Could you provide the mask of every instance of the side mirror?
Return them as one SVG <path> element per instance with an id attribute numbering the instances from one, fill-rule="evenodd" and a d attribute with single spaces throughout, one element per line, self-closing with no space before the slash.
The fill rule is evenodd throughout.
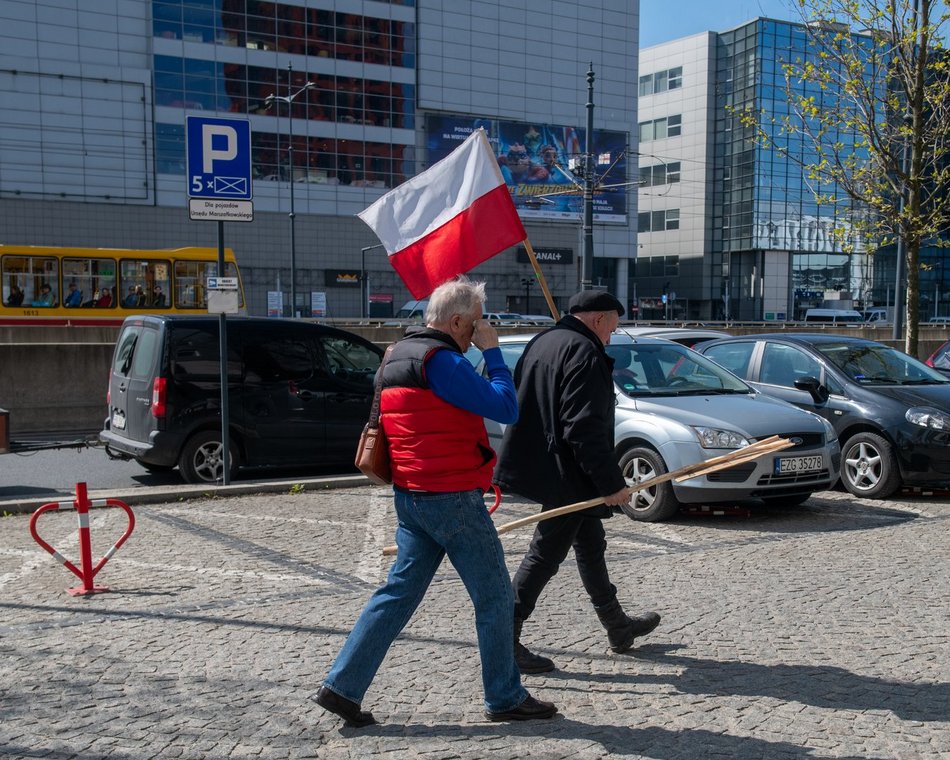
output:
<path id="1" fill-rule="evenodd" d="M 802 391 L 808 392 L 816 403 L 823 404 L 828 400 L 830 394 L 826 386 L 822 385 L 817 378 L 808 376 L 797 378 L 794 382 L 794 387 Z"/>

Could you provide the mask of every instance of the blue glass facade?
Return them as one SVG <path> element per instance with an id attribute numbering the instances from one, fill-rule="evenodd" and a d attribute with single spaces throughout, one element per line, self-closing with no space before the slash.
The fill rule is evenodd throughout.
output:
<path id="1" fill-rule="evenodd" d="M 287 117 L 286 107 L 266 109 L 264 100 L 271 94 L 282 95 L 312 81 L 313 87 L 292 104 L 293 119 L 410 130 L 415 128 L 416 85 L 397 73 L 415 67 L 415 23 L 271 2 L 235 2 L 231 0 L 155 0 L 152 5 L 154 34 L 158 49 L 165 40 L 207 44 L 191 56 L 154 54 L 155 105 L 160 108 L 252 114 L 273 117 L 274 131 L 255 130 L 252 137 L 255 179 L 289 179 L 288 138 L 281 139 L 278 119 Z M 408 147 L 397 140 L 357 140 L 341 135 L 312 136 L 298 126 L 294 140 L 294 180 L 334 184 L 391 187 L 404 181 L 403 166 Z M 184 119 L 172 121 L 160 115 L 156 125 L 156 166 L 159 173 L 184 174 Z M 313 70 L 289 71 L 273 67 L 249 65 L 256 50 L 311 56 Z M 348 61 L 378 65 L 379 77 L 340 76 L 334 61 Z M 226 62 L 228 48 L 245 49 L 248 63 Z"/>

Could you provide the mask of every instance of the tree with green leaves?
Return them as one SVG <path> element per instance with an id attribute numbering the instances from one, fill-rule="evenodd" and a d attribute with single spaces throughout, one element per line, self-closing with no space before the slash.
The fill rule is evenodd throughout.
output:
<path id="1" fill-rule="evenodd" d="M 801 166 L 817 203 L 832 207 L 838 225 L 835 232 L 844 249 L 858 256 L 853 240 L 863 240 L 864 254 L 897 242 L 899 279 L 906 272 L 906 296 L 903 314 L 895 307 L 895 338 L 902 321 L 906 327 L 903 350 L 916 357 L 918 344 L 920 247 L 944 244 L 950 223 L 950 157 L 947 150 L 950 131 L 950 55 L 942 43 L 949 17 L 947 0 L 796 0 L 808 37 L 809 56 L 783 61 L 789 112 L 767 117 L 750 107 L 741 114 L 744 125 L 753 127 L 758 141 Z M 898 280 L 896 304 L 902 294 Z"/>

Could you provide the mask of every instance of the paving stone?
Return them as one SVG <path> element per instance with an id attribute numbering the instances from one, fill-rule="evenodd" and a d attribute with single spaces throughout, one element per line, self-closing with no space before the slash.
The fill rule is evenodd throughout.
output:
<path id="1" fill-rule="evenodd" d="M 485 720 L 471 602 L 449 564 L 442 565 L 424 601 L 390 652 L 364 702 L 381 723 L 361 730 L 347 728 L 310 701 L 370 594 L 385 577 L 390 561 L 380 554 L 395 532 L 391 499 L 383 488 L 359 487 L 280 496 L 265 494 L 135 506 L 136 531 L 96 578 L 112 590 L 84 598 L 65 594 L 78 580 L 39 549 L 29 535 L 29 515 L 15 514 L 0 521 L 0 705 L 0 747 L 5 757 L 98 758 L 129 760 L 144 758 L 432 758 L 694 758 L 950 758 L 950 506 L 936 496 L 862 502 L 840 491 L 817 494 L 799 509 L 754 509 L 749 517 L 682 516 L 665 524 L 642 524 L 618 515 L 607 522 L 610 573 L 629 612 L 655 608 L 664 616 L 660 627 L 627 655 L 612 654 L 570 559 L 547 588 L 524 633 L 532 648 L 556 660 L 558 671 L 523 679 L 534 696 L 555 701 L 562 712 L 550 721 L 498 724 Z M 40 534 L 68 556 L 75 556 L 75 515 L 44 514 Z M 124 512 L 94 510 L 91 530 L 96 557 L 125 529 Z M 529 528 L 502 536 L 510 569 L 515 570 L 531 536 Z M 534 505 L 507 496 L 495 519 L 503 523 L 533 513 Z"/>

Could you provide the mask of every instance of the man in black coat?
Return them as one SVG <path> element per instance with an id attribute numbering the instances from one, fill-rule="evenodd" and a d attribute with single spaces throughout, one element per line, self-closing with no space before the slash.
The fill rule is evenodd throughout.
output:
<path id="1" fill-rule="evenodd" d="M 613 508 L 629 501 L 632 493 L 621 472 L 614 451 L 614 421 L 615 395 L 612 374 L 613 361 L 604 350 L 625 309 L 610 293 L 590 290 L 576 294 L 569 303 L 570 314 L 529 342 L 514 372 L 520 412 L 518 421 L 507 428 L 495 472 L 496 484 L 542 504 L 542 511 L 602 496 L 604 505 L 538 522 L 530 547 L 513 580 L 515 599 L 515 656 L 521 673 L 539 673 L 554 669 L 554 661 L 530 652 L 519 640 L 524 622 L 530 617 L 543 590 L 573 546 L 580 577 L 606 632 L 611 649 L 617 653 L 630 650 L 636 637 L 647 634 L 659 624 L 660 618 L 654 611 L 631 619 L 620 606 L 615 587 L 610 581 L 605 560 L 606 538 L 602 519 L 611 516 Z"/>

